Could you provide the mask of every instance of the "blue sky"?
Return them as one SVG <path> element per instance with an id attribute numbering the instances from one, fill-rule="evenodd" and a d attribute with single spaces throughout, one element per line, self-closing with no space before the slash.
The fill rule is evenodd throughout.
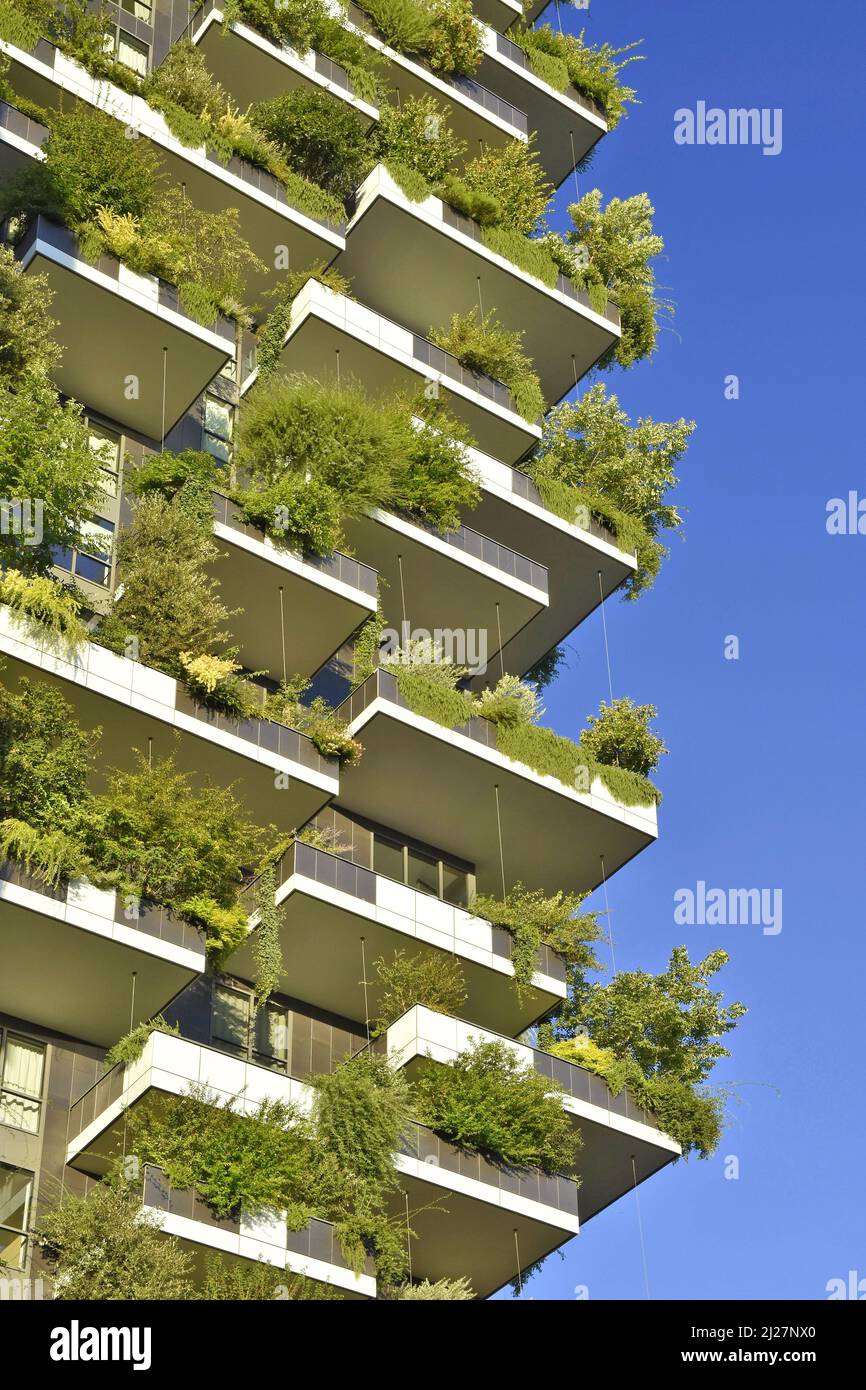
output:
<path id="1" fill-rule="evenodd" d="M 863 300 L 862 69 L 866 25 L 860 5 L 734 0 L 713 6 L 686 1 L 593 0 L 590 17 L 562 7 L 563 26 L 618 44 L 643 36 L 647 60 L 631 69 L 642 103 L 601 146 L 579 189 L 623 196 L 647 190 L 667 246 L 658 277 L 677 304 L 675 332 L 665 332 L 653 361 L 609 377 L 629 414 L 695 418 L 699 426 L 681 470 L 686 540 L 674 547 L 655 589 L 635 604 L 607 604 L 614 693 L 656 703 L 671 752 L 661 770 L 660 839 L 609 883 L 618 967 L 661 970 L 673 945 L 685 942 L 694 958 L 723 945 L 732 959 L 718 981 L 750 1007 L 713 1079 L 738 1083 L 739 1097 L 717 1158 L 674 1165 L 639 1189 L 652 1298 L 824 1298 L 827 1281 L 855 1271 L 866 1281 L 864 1053 L 864 695 L 864 535 L 828 536 L 827 500 L 866 487 L 863 446 L 849 419 L 863 393 L 860 308 Z M 590 1299 L 645 1297 L 635 1202 L 629 1196 L 595 1219 L 525 1290 L 533 1298 L 573 1298 L 576 1285 L 587 1285 Z M 702 100 L 709 106 L 783 108 L 783 152 L 768 158 L 757 147 L 680 147 L 673 142 L 674 111 Z M 712 886 L 781 888 L 784 929 L 771 937 L 758 926 L 676 926 L 673 893 L 702 879 Z M 547 722 L 573 736 L 608 691 L 598 614 L 571 637 L 570 668 L 547 693 Z M 740 377 L 740 400 L 724 399 L 726 375 Z M 724 639 L 739 636 L 740 660 L 724 660 Z M 739 1180 L 724 1177 L 724 1156 L 739 1157 Z M 574 195 L 571 181 L 556 200 L 562 211 Z"/>

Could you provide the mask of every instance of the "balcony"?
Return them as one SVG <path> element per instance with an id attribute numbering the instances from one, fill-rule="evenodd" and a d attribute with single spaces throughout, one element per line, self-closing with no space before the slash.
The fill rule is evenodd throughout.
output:
<path id="1" fill-rule="evenodd" d="M 422 1125 L 412 1125 L 396 1162 L 409 1198 L 410 1221 L 419 1238 L 411 1243 L 414 1277 L 436 1279 L 459 1269 L 470 1277 L 477 1294 L 486 1296 L 515 1275 L 515 1229 L 523 1267 L 551 1251 L 579 1230 L 576 1184 L 570 1179 L 504 1171 L 443 1141 Z M 137 1062 L 108 1072 L 70 1108 L 67 1159 L 74 1168 L 96 1175 L 106 1172 L 112 1157 L 122 1150 L 125 1110 L 153 1091 L 177 1095 L 187 1092 L 192 1083 L 208 1087 L 215 1099 L 238 1096 L 238 1106 L 252 1114 L 265 1097 L 310 1101 L 309 1087 L 264 1068 L 240 1062 L 180 1038 L 154 1032 Z M 163 1193 L 156 1192 L 152 1205 L 179 1218 L 162 1227 L 183 1238 L 254 1258 L 272 1258 L 255 1240 L 280 1249 L 283 1232 L 280 1223 L 240 1219 L 219 1222 L 192 1193 L 170 1195 L 160 1174 Z M 404 1197 L 394 1196 L 394 1216 L 405 1216 Z M 286 1239 L 305 1243 L 301 1232 Z M 433 1202 L 438 1210 L 417 1211 Z"/>
<path id="2" fill-rule="evenodd" d="M 444 1064 L 452 1061 L 473 1042 L 505 1042 L 523 1064 L 555 1082 L 563 1088 L 562 1102 L 583 1138 L 574 1171 L 578 1181 L 577 1210 L 581 1225 L 634 1188 L 634 1180 L 642 1182 L 682 1155 L 679 1144 L 661 1131 L 653 1115 L 641 1109 L 627 1087 L 614 1097 L 604 1079 L 572 1063 L 468 1023 L 417 1005 L 396 1021 L 374 1045 L 413 1077 L 425 1057 Z"/>
<path id="3" fill-rule="evenodd" d="M 61 391 L 103 415 L 152 438 L 161 439 L 226 364 L 234 361 L 234 324 L 223 318 L 212 328 L 202 327 L 182 310 L 176 288 L 153 276 L 139 276 L 111 256 L 102 256 L 95 266 L 83 259 L 73 234 L 41 215 L 34 218 L 15 252 L 25 272 L 45 274 L 53 295 L 51 310 L 63 356 L 54 376 Z"/>
<path id="4" fill-rule="evenodd" d="M 337 62 L 313 50 L 302 56 L 288 46 L 277 46 L 246 24 L 239 22 L 227 24 L 219 0 L 207 0 L 194 14 L 187 27 L 190 39 L 203 53 L 213 76 L 222 84 L 242 111 L 255 102 L 267 100 L 299 87 L 316 88 L 346 102 L 369 124 L 378 119 L 378 109 L 355 94 L 347 71 Z"/>
<path id="5" fill-rule="evenodd" d="M 472 467 L 481 485 L 481 502 L 470 514 L 473 522 L 507 545 L 521 544 L 546 564 L 549 604 L 504 646 L 504 664 L 509 671 L 523 672 L 564 639 L 598 607 L 602 597 L 607 600 L 636 569 L 636 558 L 621 550 L 612 532 L 591 517 L 588 528 L 565 520 L 547 507 L 528 475 L 474 449 L 470 450 Z"/>
<path id="6" fill-rule="evenodd" d="M 7 860 L 0 868 L 0 914 L 2 918 L 3 967 L 0 971 L 0 1012 L 28 1019 L 39 1026 L 108 1047 L 128 1030 L 133 986 L 139 1016 L 146 1018 L 158 1012 L 181 989 L 205 969 L 204 938 L 188 924 L 172 917 L 167 910 L 143 902 L 137 905 L 81 880 L 51 887 L 35 879 L 20 865 Z"/>
<path id="7" fill-rule="evenodd" d="M 406 835 L 442 848 L 475 864 L 479 893 L 502 894 L 498 801 L 507 881 L 552 894 L 558 890 L 586 892 L 600 885 L 602 855 L 607 878 L 658 837 L 656 806 L 629 808 L 620 805 L 597 779 L 587 794 L 509 759 L 497 750 L 497 728 L 487 720 L 477 719 L 454 731 L 414 713 L 400 694 L 394 675 L 379 669 L 361 684 L 338 708 L 354 735 L 364 742 L 365 754 L 359 766 L 345 773 L 340 800 L 349 811 L 374 821 L 399 825 Z"/>
<path id="8" fill-rule="evenodd" d="M 552 289 L 484 245 L 480 227 L 434 196 L 412 203 L 381 164 L 372 171 L 358 191 L 356 208 L 347 228 L 346 249 L 335 258 L 340 271 L 348 276 L 359 299 L 379 312 L 406 324 L 414 333 L 427 334 L 431 325 L 447 323 L 453 313 L 464 313 L 482 302 L 485 312 L 493 310 L 506 329 L 523 331 L 523 346 L 538 374 L 546 402 L 558 402 L 620 337 L 619 313 L 611 304 L 604 315 L 593 311 L 586 296 L 562 275 Z"/>
<path id="9" fill-rule="evenodd" d="M 506 386 L 494 379 L 468 370 L 453 356 L 428 340 L 315 280 L 310 280 L 292 303 L 290 323 L 280 359 L 280 367 L 285 373 L 301 372 L 323 379 L 356 379 L 373 395 L 386 395 L 405 390 L 415 393 L 434 381 L 446 399 L 450 410 L 466 425 L 480 446 L 498 458 L 517 461 L 542 434 L 539 424 L 522 419 Z M 254 372 L 243 386 L 246 391 L 256 379 Z"/>
<path id="10" fill-rule="evenodd" d="M 516 1035 L 566 997 L 565 972 L 561 958 L 545 947 L 540 953 L 532 988 L 520 999 L 514 989 L 510 934 L 460 908 L 310 845 L 295 843 L 278 866 L 277 902 L 282 908 L 280 935 L 283 957 L 282 990 L 343 1018 L 364 1020 L 367 1007 L 375 1017 L 381 1005 L 382 988 L 371 966 L 377 958 L 405 951 L 409 954 L 444 952 L 458 956 L 466 981 L 469 1012 L 486 1026 Z M 232 957 L 232 970 L 241 977 L 254 978 L 253 935 Z M 255 902 L 252 888 L 245 891 L 251 912 Z M 366 997 L 361 981 L 368 980 Z"/>
<path id="11" fill-rule="evenodd" d="M 526 111 L 530 129 L 536 132 L 538 150 L 543 168 L 557 187 L 607 132 L 607 122 L 604 113 L 598 105 L 571 85 L 564 93 L 556 90 L 535 74 L 524 51 L 504 35 L 488 29 L 485 34 L 484 54 L 478 69 L 479 77 L 510 101 L 516 102 Z"/>
<path id="12" fill-rule="evenodd" d="M 510 26 L 520 20 L 524 12 L 520 0 L 474 0 L 473 9 L 477 17 L 496 31 L 504 31 Z"/>
<path id="13" fill-rule="evenodd" d="M 42 40 L 31 53 L 3 43 L 0 48 L 10 60 L 15 89 L 49 107 L 78 102 L 106 111 L 151 142 L 174 186 L 184 185 L 192 202 L 205 212 L 219 212 L 232 205 L 238 211 L 240 232 L 268 268 L 265 273 L 251 273 L 247 286 L 247 297 L 254 303 L 272 286 L 275 247 L 286 246 L 290 264 L 308 264 L 320 259 L 329 260 L 344 244 L 344 223 L 334 226 L 290 207 L 285 188 L 272 174 L 236 156 L 224 163 L 215 151 L 186 146 L 173 135 L 161 113 L 151 108 L 145 100 L 95 77 L 51 45 Z"/>
<path id="14" fill-rule="evenodd" d="M 234 783 L 248 814 L 260 825 L 272 821 L 285 829 L 305 822 L 336 795 L 340 784 L 338 763 L 322 757 L 304 734 L 267 720 L 237 720 L 198 704 L 175 679 L 90 642 L 74 653 L 61 641 L 22 622 L 6 606 L 0 606 L 0 654 L 6 657 L 5 680 L 14 684 L 22 675 L 39 676 L 58 686 L 84 727 L 101 726 L 100 761 L 103 766 L 129 766 L 132 749 L 151 750 L 154 759 L 173 754 L 179 770 L 193 774 L 195 780 L 226 785 Z M 275 773 L 283 774 L 284 788 L 275 787 Z"/>
<path id="15" fill-rule="evenodd" d="M 471 159 L 481 147 L 501 147 L 513 139 L 527 139 L 530 127 L 525 110 L 473 78 L 459 75 L 449 76 L 435 73 L 421 61 L 410 57 L 392 48 L 377 35 L 372 21 L 362 8 L 350 0 L 346 7 L 350 28 L 359 33 L 381 60 L 380 82 L 398 106 L 404 99 L 433 96 L 439 106 L 449 107 L 448 121 L 455 134 L 468 145 L 467 156 Z"/>
<path id="16" fill-rule="evenodd" d="M 22 168 L 32 161 L 43 157 L 41 148 L 48 136 L 48 129 L 5 101 L 0 100 L 0 178 L 4 181 L 10 179 Z"/>
<path id="17" fill-rule="evenodd" d="M 309 1104 L 309 1089 L 299 1082 L 244 1063 L 184 1039 L 157 1032 L 150 1036 L 138 1061 L 112 1067 L 70 1107 L 67 1130 L 67 1164 L 94 1176 L 103 1176 L 123 1149 L 125 1112 L 148 1095 L 184 1095 L 193 1084 L 206 1087 L 215 1101 L 236 1097 L 239 1112 L 253 1114 L 264 1097 Z M 354 1296 L 375 1297 L 375 1281 L 371 1263 L 359 1277 L 347 1268 L 330 1223 L 314 1220 L 303 1230 L 290 1232 L 276 1214 L 239 1212 L 220 1219 L 193 1191 L 173 1189 L 159 1168 L 145 1166 L 143 1207 L 162 1214 L 161 1227 L 202 1259 L 208 1248 L 240 1259 L 263 1260 L 275 1267 L 330 1283 Z"/>

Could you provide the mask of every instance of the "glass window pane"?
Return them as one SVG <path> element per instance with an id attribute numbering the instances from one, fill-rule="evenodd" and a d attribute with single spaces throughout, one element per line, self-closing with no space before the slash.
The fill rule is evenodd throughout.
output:
<path id="1" fill-rule="evenodd" d="M 416 890 L 437 896 L 439 892 L 438 861 L 410 848 L 408 854 L 408 885 Z"/>
<path id="2" fill-rule="evenodd" d="M 0 1266 L 5 1265 L 14 1269 L 23 1269 L 25 1265 L 27 1242 L 25 1237 L 0 1228 Z"/>
<path id="3" fill-rule="evenodd" d="M 0 1094 L 0 1123 L 35 1135 L 39 1130 L 41 1106 L 40 1102 L 19 1097 L 3 1090 Z"/>
<path id="4" fill-rule="evenodd" d="M 373 845 L 373 869 L 378 873 L 396 880 L 400 882 L 404 881 L 403 847 L 399 844 L 375 834 Z"/>
<path id="5" fill-rule="evenodd" d="M 211 434 L 225 441 L 231 441 L 233 433 L 233 407 L 215 398 L 208 395 L 205 399 L 204 418 L 204 428 Z"/>
<path id="6" fill-rule="evenodd" d="M 255 1023 L 255 1049 L 257 1056 L 271 1065 L 275 1065 L 285 1069 L 288 1055 L 288 1019 L 286 1010 L 269 1004 L 257 1012 Z"/>
<path id="7" fill-rule="evenodd" d="M 104 586 L 108 585 L 110 577 L 110 566 L 105 564 L 79 552 L 76 557 L 75 572 L 76 576 Z"/>
<path id="8" fill-rule="evenodd" d="M 40 1043 L 8 1034 L 3 1074 L 3 1085 L 31 1097 L 41 1098 L 44 1063 L 44 1048 Z"/>
<path id="9" fill-rule="evenodd" d="M 231 463 L 232 451 L 230 444 L 206 432 L 203 435 L 203 448 L 221 463 Z"/>
<path id="10" fill-rule="evenodd" d="M 15 1168 L 4 1164 L 0 1164 L 0 1225 L 18 1231 L 24 1231 L 27 1225 L 33 1174 L 25 1170 Z"/>
<path id="11" fill-rule="evenodd" d="M 468 890 L 468 876 L 464 871 L 453 868 L 444 862 L 443 867 L 443 897 L 446 902 L 463 907 L 468 906 L 469 897 Z"/>
<path id="12" fill-rule="evenodd" d="M 149 50 L 147 46 L 138 42 L 122 32 L 118 32 L 117 57 L 119 61 L 130 68 L 141 76 L 147 76 Z"/>
<path id="13" fill-rule="evenodd" d="M 213 1040 L 234 1051 L 246 1054 L 249 1034 L 249 998 L 241 993 L 218 986 L 214 994 L 213 1017 Z"/>

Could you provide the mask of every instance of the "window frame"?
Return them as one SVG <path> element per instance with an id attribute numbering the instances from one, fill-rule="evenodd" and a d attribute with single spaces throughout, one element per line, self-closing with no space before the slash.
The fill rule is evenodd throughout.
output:
<path id="1" fill-rule="evenodd" d="M 22 1126 L 13 1124 L 3 1118 L 0 1111 L 0 1126 L 34 1137 L 40 1136 L 45 1112 L 45 1101 L 48 1064 L 48 1044 L 42 1039 L 5 1025 L 0 1025 L 0 1097 L 6 1094 L 38 1106 L 38 1122 L 35 1131 Z M 5 1083 L 5 1072 L 8 1043 L 10 1036 L 41 1048 L 43 1062 L 39 1097 L 29 1095 Z"/>
<path id="2" fill-rule="evenodd" d="M 24 1210 L 24 1214 L 21 1228 L 13 1227 L 0 1220 L 0 1232 L 7 1232 L 20 1238 L 22 1255 L 17 1268 L 22 1271 L 26 1268 L 29 1256 L 30 1242 L 30 1219 L 33 1208 L 36 1179 L 36 1174 L 33 1170 L 0 1160 L 0 1174 L 4 1171 L 24 1175 L 28 1178 Z M 15 1265 L 7 1264 L 6 1268 L 15 1269 Z"/>

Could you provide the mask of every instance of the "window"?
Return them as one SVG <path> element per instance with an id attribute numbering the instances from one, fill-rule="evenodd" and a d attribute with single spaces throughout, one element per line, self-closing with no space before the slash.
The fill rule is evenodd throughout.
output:
<path id="1" fill-rule="evenodd" d="M 203 448 L 219 461 L 226 463 L 231 462 L 234 416 L 233 406 L 209 394 L 205 396 L 203 427 Z"/>
<path id="2" fill-rule="evenodd" d="M 23 1270 L 26 1262 L 27 1252 L 27 1237 L 34 1175 L 30 1172 L 0 1163 L 0 1263 Z"/>
<path id="3" fill-rule="evenodd" d="M 115 45 L 115 55 L 118 61 L 143 77 L 147 75 L 149 62 L 149 49 L 148 45 L 134 38 L 122 30 L 118 30 Z"/>
<path id="4" fill-rule="evenodd" d="M 104 491 L 112 497 L 117 496 L 120 459 L 120 438 L 91 424 L 89 431 L 90 452 L 99 463 L 102 471 L 101 484 Z"/>
<path id="5" fill-rule="evenodd" d="M 212 1023 L 212 1041 L 214 1045 L 237 1056 L 247 1058 L 258 1064 L 285 1072 L 288 1064 L 289 1030 L 288 1010 L 270 1002 L 259 1010 L 254 1010 L 252 994 L 224 986 L 217 986 L 214 991 Z"/>
<path id="6" fill-rule="evenodd" d="M 410 847 L 408 851 L 408 886 L 418 891 L 435 896 L 439 896 L 439 861 Z"/>
<path id="7" fill-rule="evenodd" d="M 132 15 L 137 19 L 152 25 L 152 3 L 148 0 L 119 0 L 120 8 L 126 12 Z"/>
<path id="8" fill-rule="evenodd" d="M 38 1133 L 41 1119 L 45 1050 L 44 1045 L 33 1040 L 7 1032 L 0 1036 L 0 1123 L 33 1134 Z"/>
<path id="9" fill-rule="evenodd" d="M 111 522 L 98 518 L 83 522 L 81 528 L 84 544 L 75 554 L 74 572 L 76 576 L 107 587 L 110 583 L 111 565 L 111 556 L 114 528 Z"/>
<path id="10" fill-rule="evenodd" d="M 473 887 L 471 866 L 449 862 L 433 850 L 428 851 L 375 828 L 357 822 L 349 815 L 334 808 L 330 808 L 313 818 L 310 825 L 324 834 L 327 843 L 322 846 L 354 863 L 423 893 L 435 896 L 455 906 L 468 907 Z"/>

